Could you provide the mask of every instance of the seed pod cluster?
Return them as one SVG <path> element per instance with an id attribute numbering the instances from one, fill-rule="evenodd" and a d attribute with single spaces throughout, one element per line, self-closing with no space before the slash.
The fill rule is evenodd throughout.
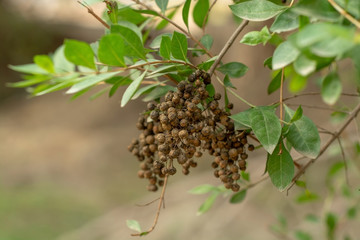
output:
<path id="1" fill-rule="evenodd" d="M 235 130 L 233 121 L 229 118 L 230 114 L 218 105 L 222 95 L 216 92 L 211 98 L 205 86 L 211 83 L 210 75 L 203 71 L 197 70 L 189 76 L 187 81 L 178 82 L 177 91 L 169 91 L 159 104 L 151 103 L 147 104 L 147 111 L 140 116 L 136 125 L 138 129 L 142 131 L 138 139 L 133 141 L 128 148 L 141 162 L 138 174 L 139 178 L 145 178 L 149 180 L 148 191 L 155 191 L 164 183 L 163 178 L 167 175 L 173 175 L 177 172 L 176 163 L 181 166 L 183 174 L 188 175 L 191 167 L 196 167 L 197 163 L 194 159 L 202 156 L 204 151 L 215 157 L 211 165 L 215 170 L 214 175 L 222 181 L 227 188 L 237 192 L 240 188 L 236 181 L 241 177 L 239 171 L 246 169 L 247 150 L 253 150 L 253 146 L 247 143 L 247 132 Z"/>

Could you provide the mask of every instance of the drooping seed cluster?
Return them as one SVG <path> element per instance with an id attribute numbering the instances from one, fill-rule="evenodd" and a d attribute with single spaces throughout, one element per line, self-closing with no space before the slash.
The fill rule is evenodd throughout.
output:
<path id="1" fill-rule="evenodd" d="M 136 125 L 138 129 L 142 131 L 138 139 L 133 141 L 128 149 L 136 156 L 141 163 L 138 174 L 139 178 L 145 178 L 149 180 L 148 191 L 155 191 L 164 184 L 163 178 L 167 175 L 174 175 L 177 171 L 175 163 L 181 165 L 183 174 L 188 175 L 191 167 L 197 167 L 197 162 L 193 159 L 201 157 L 206 150 L 215 157 L 211 165 L 215 170 L 214 175 L 222 181 L 226 188 L 238 191 L 240 187 L 236 182 L 240 177 L 240 170 L 245 170 L 247 157 L 246 148 L 251 152 L 255 147 L 247 143 L 247 131 L 235 131 L 233 121 L 229 118 L 230 113 L 219 107 L 220 93 L 215 93 L 211 98 L 205 86 L 211 83 L 210 74 L 199 70 L 188 77 L 188 81 L 182 81 L 178 83 L 176 92 L 169 91 L 161 102 L 157 104 L 151 103 L 147 104 L 147 111 L 141 115 Z M 232 109 L 232 104 L 228 104 L 227 108 Z"/>

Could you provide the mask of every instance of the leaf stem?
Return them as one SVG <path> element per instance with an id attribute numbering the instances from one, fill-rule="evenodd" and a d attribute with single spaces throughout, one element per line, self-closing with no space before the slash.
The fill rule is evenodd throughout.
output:
<path id="1" fill-rule="evenodd" d="M 214 6 L 216 4 L 217 0 L 214 0 L 210 7 L 209 6 L 209 10 L 208 10 L 206 15 L 203 21 L 203 28 L 202 26 L 203 36 L 205 33 L 205 28 L 206 24 L 205 23 L 207 22 L 210 12 Z"/>
<path id="2" fill-rule="evenodd" d="M 170 175 L 166 174 L 164 180 L 164 184 L 161 193 L 159 201 L 157 210 L 153 224 L 146 232 L 142 233 L 131 234 L 131 236 L 142 236 L 144 233 L 147 234 L 153 231 L 155 228 L 157 224 L 161 210 L 162 204 L 163 206 L 165 192 L 167 184 L 168 178 L 168 176 Z"/>
<path id="3" fill-rule="evenodd" d="M 337 132 L 334 132 L 333 136 L 327 142 L 321 149 L 319 155 L 314 159 L 309 160 L 298 172 L 294 177 L 292 181 L 292 183 L 288 189 L 289 190 L 295 183 L 295 181 L 299 179 L 305 172 L 309 166 L 317 161 L 320 157 L 328 148 L 342 133 L 347 127 L 357 116 L 357 115 L 360 111 L 360 103 L 359 103 L 350 114 L 347 120 L 345 121 Z"/>
<path id="4" fill-rule="evenodd" d="M 333 0 L 328 0 L 328 1 L 335 9 L 337 11 L 343 16 L 356 26 L 356 27 L 360 29 L 360 22 L 357 20 L 352 16 L 348 13 L 340 6 Z"/>
<path id="5" fill-rule="evenodd" d="M 224 56 L 232 45 L 237 37 L 249 22 L 248 20 L 243 20 L 243 21 L 234 32 L 228 40 L 221 51 L 220 52 L 218 57 L 215 61 L 213 65 L 211 67 L 209 71 L 210 76 L 212 76 L 214 73 L 216 68 L 221 61 Z"/>

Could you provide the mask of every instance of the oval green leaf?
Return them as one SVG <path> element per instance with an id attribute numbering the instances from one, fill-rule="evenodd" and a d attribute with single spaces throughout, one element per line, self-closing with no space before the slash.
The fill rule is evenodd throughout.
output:
<path id="1" fill-rule="evenodd" d="M 185 35 L 178 32 L 174 32 L 172 37 L 171 46 L 171 52 L 173 57 L 180 60 L 187 61 L 187 50 L 188 46 L 187 39 Z"/>
<path id="2" fill-rule="evenodd" d="M 271 31 L 273 32 L 280 33 L 290 31 L 295 29 L 299 27 L 299 15 L 293 12 L 289 9 L 288 9 L 277 16 L 270 28 Z"/>
<path id="3" fill-rule="evenodd" d="M 245 65 L 239 62 L 231 62 L 226 64 L 225 64 L 218 68 L 217 70 L 221 72 L 226 75 L 226 74 L 230 77 L 235 78 L 239 78 L 245 75 L 248 70 L 248 67 Z"/>
<path id="4" fill-rule="evenodd" d="M 342 91 L 342 84 L 337 73 L 333 71 L 333 73 L 328 74 L 325 78 L 322 83 L 321 90 L 321 95 L 324 102 L 330 105 L 332 105 L 336 103 L 340 96 Z"/>
<path id="5" fill-rule="evenodd" d="M 162 59 L 166 59 L 169 60 L 171 56 L 171 38 L 169 36 L 164 35 L 162 38 L 159 51 L 160 56 L 164 58 Z"/>
<path id="6" fill-rule="evenodd" d="M 93 51 L 88 43 L 80 41 L 74 40 L 65 40 L 65 48 L 64 52 L 67 59 L 69 61 L 77 65 L 83 66 L 92 69 L 96 69 L 94 58 L 94 54 Z"/>
<path id="7" fill-rule="evenodd" d="M 120 35 L 116 34 L 110 34 L 102 37 L 99 43 L 99 47 L 98 54 L 99 60 L 103 63 L 114 66 L 126 66 L 124 58 L 125 52 L 125 47 L 123 39 Z"/>
<path id="8" fill-rule="evenodd" d="M 34 57 L 34 63 L 36 64 L 43 69 L 49 72 L 50 73 L 55 73 L 54 66 L 52 59 L 47 55 L 37 55 L 35 56 Z"/>
<path id="9" fill-rule="evenodd" d="M 294 175 L 295 170 L 293 160 L 291 156 L 284 146 L 282 148 L 282 152 L 283 153 L 279 154 L 279 145 L 278 145 L 273 153 L 268 157 L 267 166 L 267 170 L 273 184 L 277 189 L 281 191 L 285 190 L 288 185 L 292 182 L 292 179 Z"/>
<path id="10" fill-rule="evenodd" d="M 141 228 L 139 222 L 135 220 L 126 220 L 127 227 L 135 231 L 140 232 L 141 232 Z"/>
<path id="11" fill-rule="evenodd" d="M 166 11 L 168 3 L 168 0 L 155 0 L 155 1 L 157 5 L 161 10 L 163 13 Z"/>
<path id="12" fill-rule="evenodd" d="M 189 28 L 188 23 L 189 12 L 191 1 L 192 0 L 186 0 L 186 2 L 184 4 L 182 12 L 182 17 L 185 24 L 187 28 Z"/>
<path id="13" fill-rule="evenodd" d="M 82 78 L 81 81 L 80 81 L 71 87 L 66 93 L 69 94 L 75 93 L 80 91 L 84 89 L 92 86 L 96 84 L 112 77 L 120 73 L 118 72 L 110 72 L 108 73 L 102 73 L 97 75 L 93 75 L 85 77 Z"/>
<path id="14" fill-rule="evenodd" d="M 320 137 L 316 125 L 312 121 L 312 120 L 307 117 L 303 115 L 301 117 L 290 125 L 289 130 L 286 136 L 287 139 L 291 144 L 294 149 L 301 154 L 307 157 L 314 159 L 319 155 L 320 149 Z M 295 115 L 295 111 L 284 105 L 285 113 L 285 121 L 290 122 Z"/>
<path id="15" fill-rule="evenodd" d="M 300 51 L 295 47 L 293 45 L 290 41 L 285 41 L 278 46 L 274 52 L 272 60 L 272 64 L 273 70 L 281 69 L 296 60 L 300 53 Z"/>
<path id="16" fill-rule="evenodd" d="M 251 1 L 248 1 L 229 6 L 230 7 L 234 15 L 243 19 L 249 20 L 252 21 L 264 21 L 273 17 L 286 10 L 288 8 L 286 7 L 277 5 L 269 1 L 265 0 L 255 0 Z"/>
<path id="17" fill-rule="evenodd" d="M 230 200 L 230 203 L 237 204 L 235 203 L 240 203 L 245 199 L 247 191 L 246 189 L 242 190 L 240 192 L 233 194 L 233 195 Z"/>
<path id="18" fill-rule="evenodd" d="M 210 6 L 209 4 L 209 0 L 198 0 L 193 10 L 193 16 L 195 24 L 201 28 L 206 24 L 207 19 L 205 19 Z"/>
<path id="19" fill-rule="evenodd" d="M 124 93 L 122 97 L 121 103 L 121 107 L 124 107 L 133 96 L 136 92 L 140 85 L 146 74 L 146 71 L 145 71 L 131 83 Z"/>

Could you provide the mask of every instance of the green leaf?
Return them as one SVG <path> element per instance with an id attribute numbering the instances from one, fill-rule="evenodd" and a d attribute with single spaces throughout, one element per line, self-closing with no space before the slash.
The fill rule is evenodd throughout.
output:
<path id="1" fill-rule="evenodd" d="M 148 85 L 144 87 L 138 89 L 131 99 L 131 100 L 135 100 L 136 99 L 142 95 L 143 95 L 150 92 L 160 84 L 160 81 L 159 83 Z"/>
<path id="2" fill-rule="evenodd" d="M 307 76 L 316 70 L 316 61 L 310 59 L 305 56 L 306 55 L 301 54 L 295 61 L 294 64 L 294 68 L 296 72 L 302 76 Z"/>
<path id="3" fill-rule="evenodd" d="M 347 210 L 347 215 L 348 219 L 355 219 L 357 214 L 357 207 L 355 206 L 351 207 Z"/>
<path id="4" fill-rule="evenodd" d="M 235 122 L 245 126 L 249 128 L 251 128 L 251 123 L 250 114 L 252 110 L 252 108 L 247 110 L 246 110 L 230 116 L 230 118 L 234 120 Z"/>
<path id="5" fill-rule="evenodd" d="M 290 123 L 292 123 L 298 121 L 300 118 L 301 120 L 301 118 L 303 114 L 303 109 L 301 107 L 301 105 L 300 105 L 295 112 L 295 113 L 292 117 L 290 121 Z"/>
<path id="6" fill-rule="evenodd" d="M 158 99 L 163 96 L 169 91 L 174 91 L 178 90 L 176 88 L 172 86 L 167 85 L 165 86 L 159 86 L 157 87 L 152 91 L 145 97 L 144 97 L 143 101 L 145 102 L 152 101 Z"/>
<path id="7" fill-rule="evenodd" d="M 300 230 L 298 230 L 295 232 L 295 236 L 296 240 L 311 240 L 313 239 L 311 235 L 310 234 Z"/>
<path id="8" fill-rule="evenodd" d="M 288 133 L 286 137 L 287 139 L 292 145 L 295 150 L 305 156 L 314 159 L 319 155 L 320 151 L 320 137 L 316 125 L 312 121 L 312 120 L 302 114 L 301 118 L 294 122 L 290 125 Z M 295 113 L 294 111 L 285 105 L 284 104 L 285 114 L 285 121 L 290 122 L 293 117 L 294 117 Z"/>
<path id="9" fill-rule="evenodd" d="M 321 90 L 321 95 L 324 102 L 330 105 L 331 105 L 335 104 L 340 97 L 342 90 L 342 85 L 338 75 L 336 72 L 332 72 L 326 76 L 322 83 Z"/>
<path id="10" fill-rule="evenodd" d="M 75 93 L 80 91 L 91 86 L 96 85 L 96 84 L 114 76 L 117 74 L 119 74 L 119 72 L 111 72 L 107 73 L 103 73 L 96 75 L 92 75 L 84 77 L 81 81 L 72 86 L 66 93 L 69 94 Z"/>
<path id="11" fill-rule="evenodd" d="M 93 51 L 88 43 L 80 41 L 74 40 L 65 40 L 65 47 L 64 51 L 66 59 L 76 65 L 78 65 L 83 66 L 92 69 L 96 69 L 94 58 L 94 54 Z"/>
<path id="12" fill-rule="evenodd" d="M 223 80 L 225 87 L 228 87 L 236 89 L 234 85 L 232 83 L 228 75 L 226 74 L 224 78 L 224 82 Z"/>
<path id="13" fill-rule="evenodd" d="M 183 7 L 182 13 L 182 17 L 185 24 L 187 28 L 189 28 L 188 23 L 189 11 L 191 3 L 191 0 L 186 0 Z"/>
<path id="14" fill-rule="evenodd" d="M 146 71 L 145 71 L 131 83 L 124 93 L 121 102 L 121 107 L 124 107 L 133 96 L 139 87 L 146 74 Z"/>
<path id="15" fill-rule="evenodd" d="M 340 16 L 340 15 L 331 5 L 327 0 L 300 0 L 299 3 L 292 7 L 292 10 L 300 15 L 304 15 L 309 17 L 312 18 L 316 18 L 321 20 L 332 21 L 334 22 L 339 20 Z"/>
<path id="16" fill-rule="evenodd" d="M 205 71 L 208 71 L 211 67 L 215 61 L 218 57 L 219 56 L 214 56 L 216 57 L 213 57 L 198 65 L 197 67 Z"/>
<path id="17" fill-rule="evenodd" d="M 272 154 L 277 145 L 281 135 L 281 126 L 280 122 L 278 118 L 275 114 L 274 107 L 261 106 L 257 107 L 251 109 L 249 115 L 250 122 L 251 128 L 258 139 L 268 153 Z"/>
<path id="18" fill-rule="evenodd" d="M 295 183 L 296 185 L 302 188 L 305 188 L 306 190 L 306 182 L 298 180 L 296 180 Z"/>
<path id="19" fill-rule="evenodd" d="M 155 49 L 160 48 L 161 43 L 163 35 L 164 36 L 169 36 L 171 39 L 172 35 L 171 33 L 163 33 L 165 34 L 161 34 L 155 37 L 155 39 L 153 40 L 149 46 L 151 48 Z"/>
<path id="20" fill-rule="evenodd" d="M 52 59 L 47 55 L 37 55 L 35 56 L 34 57 L 34 63 L 36 64 L 43 69 L 50 73 L 55 73 L 54 66 Z"/>
<path id="21" fill-rule="evenodd" d="M 107 86 L 109 87 L 104 88 L 96 93 L 90 96 L 89 99 L 90 101 L 91 99 L 91 101 L 96 99 L 102 95 L 106 92 L 111 89 L 111 86 Z"/>
<path id="22" fill-rule="evenodd" d="M 35 96 L 40 96 L 49 93 L 61 90 L 71 86 L 78 81 L 76 73 L 75 75 L 64 77 L 63 77 L 56 79 L 60 82 L 57 84 L 49 85 L 45 88 L 41 89 L 38 89 L 31 93 Z"/>
<path id="23" fill-rule="evenodd" d="M 272 79 L 268 87 L 267 91 L 269 95 L 274 92 L 278 89 L 280 88 L 281 84 L 282 71 L 279 71 L 277 75 Z"/>
<path id="24" fill-rule="evenodd" d="M 240 3 L 234 5 L 230 5 L 230 7 L 234 15 L 243 19 L 244 19 L 252 21 L 264 21 L 273 17 L 286 10 L 288 8 L 286 7 L 277 5 L 269 1 L 265 0 L 255 0 L 251 1 L 248 1 Z"/>
<path id="25" fill-rule="evenodd" d="M 275 20 L 271 26 L 270 29 L 272 32 L 279 33 L 290 31 L 295 29 L 299 27 L 299 15 L 288 9 L 277 16 Z"/>
<path id="26" fill-rule="evenodd" d="M 343 162 L 337 162 L 333 164 L 330 168 L 327 175 L 328 177 L 332 177 L 336 175 L 339 171 L 345 167 L 345 163 Z"/>
<path id="27" fill-rule="evenodd" d="M 64 52 L 65 47 L 66 46 L 62 45 L 55 51 L 53 58 L 54 66 L 56 72 L 73 72 L 75 69 L 75 65 L 67 60 Z"/>
<path id="28" fill-rule="evenodd" d="M 216 189 L 218 188 L 214 186 L 209 184 L 205 184 L 203 185 L 197 186 L 189 191 L 190 194 L 196 194 L 196 195 L 209 193 L 210 192 L 218 190 Z"/>
<path id="29" fill-rule="evenodd" d="M 255 31 L 249 32 L 243 36 L 243 37 L 240 41 L 240 43 L 243 43 L 247 45 L 253 46 L 257 45 L 261 43 L 264 45 L 271 39 L 271 35 L 267 27 L 268 26 L 264 26 L 261 31 Z"/>
<path id="30" fill-rule="evenodd" d="M 26 64 L 22 65 L 13 66 L 15 65 L 9 65 L 9 68 L 15 71 L 23 73 L 32 74 L 47 74 L 49 73 L 42 68 L 41 68 L 36 64 Z"/>
<path id="31" fill-rule="evenodd" d="M 141 232 L 141 228 L 139 222 L 135 220 L 126 220 L 127 227 L 135 231 L 140 232 Z"/>
<path id="32" fill-rule="evenodd" d="M 272 57 L 273 56 L 269 57 L 266 59 L 265 59 L 263 64 L 264 66 L 265 68 L 265 66 L 269 68 L 270 69 L 272 69 Z"/>
<path id="33" fill-rule="evenodd" d="M 200 41 L 206 49 L 210 50 L 212 46 L 214 40 L 212 36 L 208 34 L 205 34 L 201 39 Z"/>
<path id="34" fill-rule="evenodd" d="M 98 56 L 100 61 L 103 63 L 113 66 L 126 66 L 124 58 L 125 52 L 125 47 L 123 39 L 120 35 L 116 34 L 107 34 L 109 35 L 104 35 L 101 39 L 99 43 Z"/>
<path id="35" fill-rule="evenodd" d="M 115 82 L 109 92 L 109 97 L 112 97 L 120 86 L 131 84 L 132 81 L 127 77 L 121 76 L 116 76 L 106 80 L 109 81 L 114 80 Z"/>
<path id="36" fill-rule="evenodd" d="M 248 172 L 242 171 L 241 170 L 241 175 L 242 179 L 248 182 L 250 182 L 250 174 Z"/>
<path id="37" fill-rule="evenodd" d="M 245 65 L 239 62 L 231 62 L 218 67 L 220 68 L 216 69 L 224 74 L 226 74 L 230 77 L 235 78 L 239 78 L 245 75 L 248 70 L 248 67 Z"/>
<path id="38" fill-rule="evenodd" d="M 206 20 L 208 19 L 205 19 L 210 6 L 209 1 L 210 0 L 198 0 L 194 7 L 193 12 L 193 17 L 195 24 L 201 28 L 206 24 Z"/>
<path id="39" fill-rule="evenodd" d="M 279 154 L 279 145 L 278 145 L 275 150 L 269 157 L 267 163 L 267 169 L 272 182 L 275 187 L 281 191 L 285 190 L 286 188 L 291 182 L 295 172 L 293 160 L 291 156 L 284 146 L 283 148 L 282 146 L 282 152 L 283 153 Z"/>
<path id="40" fill-rule="evenodd" d="M 155 1 L 157 5 L 161 10 L 163 13 L 166 11 L 168 3 L 168 0 L 155 0 Z"/>
<path id="41" fill-rule="evenodd" d="M 198 210 L 197 215 L 200 215 L 206 212 L 211 208 L 214 203 L 216 199 L 219 195 L 219 192 L 213 192 L 205 201 L 200 207 Z"/>
<path id="42" fill-rule="evenodd" d="M 296 202 L 299 203 L 306 203 L 318 200 L 319 198 L 319 196 L 318 195 L 307 190 L 305 190 L 304 193 L 300 194 L 296 199 Z"/>
<path id="43" fill-rule="evenodd" d="M 338 221 L 338 216 L 331 212 L 329 212 L 326 214 L 326 218 L 325 220 L 327 228 L 327 231 L 328 239 L 332 240 L 334 239 L 335 231 Z"/>
<path id="44" fill-rule="evenodd" d="M 207 86 L 206 84 L 206 89 L 209 94 L 209 97 L 213 97 L 215 94 L 215 89 L 213 85 L 212 84 L 208 84 Z"/>
<path id="45" fill-rule="evenodd" d="M 300 54 L 300 51 L 295 47 L 293 45 L 290 41 L 285 41 L 278 46 L 274 52 L 272 60 L 272 64 L 273 70 L 281 69 L 282 68 L 288 65 L 297 59 L 297 58 Z"/>
<path id="46" fill-rule="evenodd" d="M 23 88 L 27 87 L 40 83 L 51 79 L 53 77 L 49 75 L 28 75 L 30 76 L 26 76 L 26 80 L 13 83 L 7 83 L 7 86 L 10 87 L 19 88 Z"/>
<path id="47" fill-rule="evenodd" d="M 159 53 L 162 58 L 163 56 L 163 59 L 169 60 L 171 56 L 171 38 L 168 36 L 163 36 L 162 39 L 160 46 Z"/>
<path id="48" fill-rule="evenodd" d="M 188 46 L 187 39 L 185 35 L 181 33 L 179 33 L 175 31 L 172 36 L 171 49 L 172 56 L 177 59 L 182 60 L 186 62 L 187 60 L 187 50 Z"/>
<path id="49" fill-rule="evenodd" d="M 145 50 L 143 46 L 142 40 L 143 39 L 139 38 L 138 34 L 131 29 L 127 27 L 119 25 L 112 25 L 111 28 L 111 33 L 118 34 L 123 39 L 125 52 L 125 56 L 136 57 L 143 59 L 146 59 L 145 54 Z"/>
<path id="50" fill-rule="evenodd" d="M 139 25 L 143 23 L 143 22 L 147 20 L 148 19 L 141 14 L 130 7 L 128 6 L 123 6 L 119 8 L 118 7 L 117 15 L 118 21 L 125 21 L 130 22 L 136 25 Z"/>
<path id="51" fill-rule="evenodd" d="M 296 73 L 294 73 L 294 74 L 290 80 L 290 83 L 288 84 L 288 88 L 290 92 L 295 93 L 296 93 L 303 90 L 306 87 L 307 83 L 307 78 L 300 75 Z"/>
<path id="52" fill-rule="evenodd" d="M 244 200 L 246 196 L 247 190 L 245 189 L 246 190 L 241 190 L 240 192 L 233 194 L 230 200 L 230 203 L 237 204 L 235 203 L 240 203 Z"/>

